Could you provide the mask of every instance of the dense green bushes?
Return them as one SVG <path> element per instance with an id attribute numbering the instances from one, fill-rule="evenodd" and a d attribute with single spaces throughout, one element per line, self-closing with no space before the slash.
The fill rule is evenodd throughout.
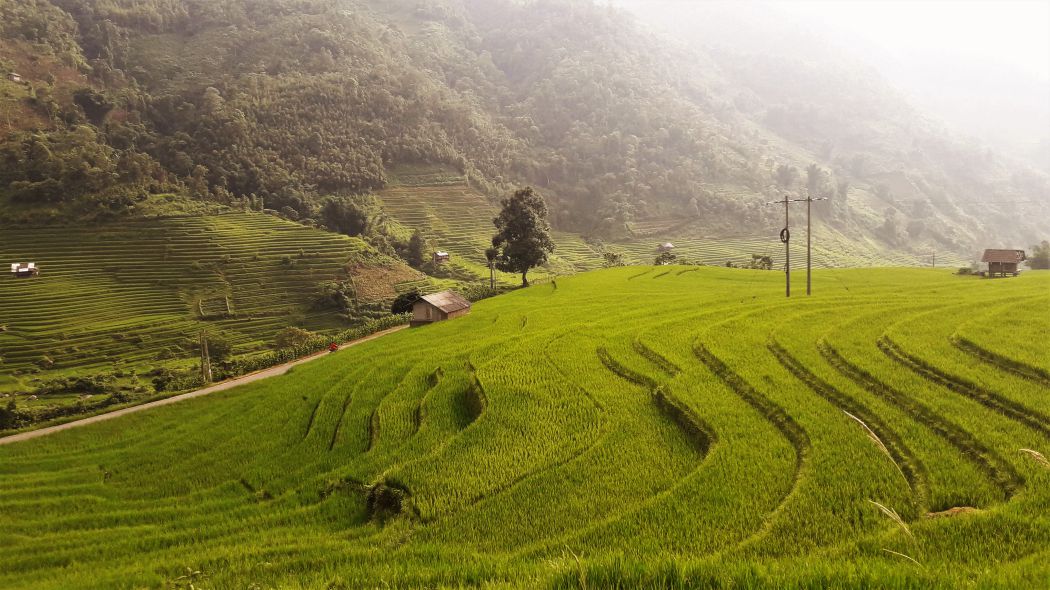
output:
<path id="1" fill-rule="evenodd" d="M 218 381 L 240 376 L 299 359 L 327 349 L 331 343 L 345 343 L 371 335 L 378 332 L 406 324 L 409 318 L 405 313 L 367 321 L 360 326 L 346 330 L 334 336 L 315 335 L 292 346 L 281 347 L 273 351 L 244 358 L 237 358 L 213 363 L 213 378 Z M 158 371 L 153 382 L 157 391 L 178 391 L 196 388 L 204 385 L 199 372 L 190 370 L 182 372 Z"/>
<path id="2" fill-rule="evenodd" d="M 65 205 L 75 211 L 107 211 L 113 213 L 125 213 L 153 187 L 159 186 L 160 167 L 148 156 L 137 151 L 118 150 L 103 142 L 93 126 L 81 125 L 66 131 L 47 133 L 25 133 L 13 135 L 0 145 L 0 187 L 6 187 L 11 199 L 27 205 L 46 206 Z"/>

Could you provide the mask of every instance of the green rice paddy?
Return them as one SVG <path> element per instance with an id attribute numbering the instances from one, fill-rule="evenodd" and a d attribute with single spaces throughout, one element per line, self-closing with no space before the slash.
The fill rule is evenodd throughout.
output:
<path id="1" fill-rule="evenodd" d="M 42 272 L 38 278 L 18 279 L 5 274 L 0 281 L 0 390 L 31 389 L 36 380 L 62 375 L 144 372 L 160 366 L 187 366 L 196 361 L 192 343 L 202 329 L 228 334 L 236 354 L 249 354 L 270 348 L 276 331 L 293 324 L 319 331 L 345 328 L 346 323 L 334 310 L 315 307 L 320 282 L 351 279 L 347 264 L 363 260 L 379 265 L 383 261 L 362 241 L 290 223 L 268 215 L 233 213 L 224 215 L 116 222 L 93 227 L 9 227 L 0 232 L 0 258 L 12 262 L 35 262 Z"/>
<path id="2" fill-rule="evenodd" d="M 0 448 L 0 588 L 1045 588 L 1050 576 L 1050 396 L 1045 335 L 1050 322 L 1050 274 L 1032 272 L 1007 281 L 960 277 L 940 269 L 817 270 L 814 297 L 783 298 L 783 273 L 699 267 L 633 267 L 584 273 L 481 302 L 463 319 L 398 333 L 298 367 L 291 374 L 204 398 Z"/>

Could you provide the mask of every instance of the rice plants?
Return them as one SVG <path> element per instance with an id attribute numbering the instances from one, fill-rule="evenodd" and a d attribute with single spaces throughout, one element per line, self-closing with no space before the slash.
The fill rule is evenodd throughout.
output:
<path id="1" fill-rule="evenodd" d="M 1039 369 L 1028 342 L 1013 342 L 1008 330 L 989 337 L 985 313 L 1010 301 L 1039 301 L 1050 285 L 1050 275 L 1030 273 L 1009 281 L 977 281 L 934 270 L 821 270 L 814 297 L 784 300 L 780 273 L 700 267 L 610 269 L 574 276 L 481 302 L 466 318 L 394 334 L 295 368 L 290 374 L 175 405 L 0 448 L 0 588 L 243 587 L 768 588 L 879 588 L 1038 587 L 1048 579 L 1050 444 L 1043 417 L 1050 412 L 1043 384 L 995 357 Z M 962 337 L 994 358 L 958 346 Z M 1033 325 L 1049 321 L 1037 305 Z M 1034 337 L 1022 326 L 1017 340 Z"/>
<path id="2" fill-rule="evenodd" d="M 11 260 L 35 260 L 44 272 L 33 280 L 0 279 L 0 374 L 0 391 L 33 391 L 52 379 L 112 375 L 131 398 L 153 393 L 156 371 L 189 369 L 196 361 L 195 340 L 202 329 L 226 335 L 236 355 L 247 356 L 270 350 L 276 332 L 294 323 L 321 333 L 334 333 L 347 327 L 338 310 L 315 308 L 319 283 L 349 279 L 348 263 L 368 258 L 370 264 L 395 265 L 394 261 L 372 257 L 365 242 L 286 222 L 267 215 L 233 213 L 215 216 L 123 221 L 94 227 L 6 228 L 0 234 L 0 255 Z M 56 395 L 41 396 L 40 404 L 71 405 Z M 77 390 L 74 394 L 92 394 L 98 392 Z"/>

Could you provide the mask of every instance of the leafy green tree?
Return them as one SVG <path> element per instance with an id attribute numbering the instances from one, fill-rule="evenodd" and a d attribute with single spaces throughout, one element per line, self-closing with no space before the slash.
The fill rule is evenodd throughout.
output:
<path id="1" fill-rule="evenodd" d="M 543 198 L 530 187 L 517 191 L 512 197 L 503 199 L 501 203 L 502 209 L 500 213 L 494 220 L 497 231 L 492 240 L 493 247 L 500 251 L 496 259 L 496 267 L 505 272 L 521 273 L 524 288 L 529 285 L 527 275 L 530 270 L 547 262 L 549 254 L 554 252 L 555 246 L 551 237 L 547 206 Z"/>
<path id="2" fill-rule="evenodd" d="M 367 211 L 353 199 L 345 197 L 334 197 L 326 200 L 322 206 L 320 216 L 322 223 L 332 230 L 350 236 L 358 236 L 364 233 L 367 227 L 368 221 Z"/>
<path id="3" fill-rule="evenodd" d="M 293 348 L 304 345 L 317 335 L 314 333 L 294 326 L 290 326 L 279 331 L 275 337 L 275 346 L 280 349 Z"/>
<path id="4" fill-rule="evenodd" d="M 205 337 L 205 341 L 207 344 L 209 358 L 214 362 L 223 362 L 227 360 L 232 356 L 233 350 L 233 344 L 227 335 L 219 332 L 208 332 Z M 199 339 L 196 343 L 199 348 Z"/>
<path id="5" fill-rule="evenodd" d="M 412 235 L 407 244 L 405 259 L 408 264 L 414 268 L 421 268 L 427 260 L 427 242 L 420 231 L 416 230 Z"/>
<path id="6" fill-rule="evenodd" d="M 319 284 L 317 288 L 316 306 L 320 309 L 336 309 L 344 312 L 348 312 L 353 309 L 355 295 L 351 283 L 343 281 L 326 281 Z"/>
<path id="7" fill-rule="evenodd" d="M 1050 241 L 1043 240 L 1040 244 L 1032 245 L 1032 252 L 1028 259 L 1028 264 L 1031 269 L 1050 270 Z"/>
<path id="8" fill-rule="evenodd" d="M 810 196 L 813 198 L 827 197 L 829 180 L 827 172 L 818 165 L 814 163 L 807 167 L 806 172 L 806 187 Z"/>
<path id="9" fill-rule="evenodd" d="M 402 314 L 411 312 L 415 303 L 421 299 L 421 295 L 418 290 L 412 290 L 398 296 L 393 302 L 391 308 L 391 313 L 396 314 Z"/>
<path id="10" fill-rule="evenodd" d="M 114 109 L 116 105 L 108 99 L 105 95 L 90 88 L 83 88 L 73 92 L 73 97 L 74 103 L 84 111 L 85 115 L 90 122 L 97 126 L 101 126 L 110 112 Z"/>
<path id="11" fill-rule="evenodd" d="M 765 255 L 753 254 L 749 263 L 748 268 L 758 270 L 773 270 L 773 262 L 772 257 Z"/>
<path id="12" fill-rule="evenodd" d="M 898 211 L 889 206 L 884 212 L 884 223 L 879 227 L 879 231 L 884 239 L 891 244 L 897 244 L 900 237 L 900 217 Z"/>
<path id="13" fill-rule="evenodd" d="M 603 252 L 603 266 L 607 268 L 625 266 L 623 255 L 624 254 L 608 251 Z"/>
<path id="14" fill-rule="evenodd" d="M 669 265 L 674 264 L 678 259 L 677 255 L 672 252 L 666 251 L 668 252 L 663 252 L 656 257 L 654 264 L 658 266 Z"/>
<path id="15" fill-rule="evenodd" d="M 24 413 L 18 410 L 16 403 L 13 399 L 8 401 L 5 407 L 0 407 L 0 431 L 18 428 L 23 422 L 25 418 Z"/>
<path id="16" fill-rule="evenodd" d="M 798 169 L 793 166 L 784 164 L 777 167 L 775 174 L 775 178 L 778 186 L 783 189 L 788 190 L 792 189 L 795 186 L 799 179 L 799 174 Z"/>
<path id="17" fill-rule="evenodd" d="M 837 184 L 836 189 L 836 196 L 838 200 L 843 202 L 847 199 L 850 188 L 850 183 L 848 179 L 840 179 Z"/>

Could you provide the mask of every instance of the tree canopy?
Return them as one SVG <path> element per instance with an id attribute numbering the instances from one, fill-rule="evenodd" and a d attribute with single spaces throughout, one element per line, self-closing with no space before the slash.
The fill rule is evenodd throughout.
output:
<path id="1" fill-rule="evenodd" d="M 1028 258 L 1028 264 L 1031 269 L 1050 270 L 1050 241 L 1044 240 L 1039 244 L 1033 245 L 1031 254 Z"/>
<path id="2" fill-rule="evenodd" d="M 495 260 L 496 267 L 501 271 L 521 274 L 523 286 L 529 286 L 527 275 L 530 270 L 547 262 L 549 254 L 554 252 L 555 246 L 550 234 L 551 229 L 548 220 L 548 209 L 545 200 L 530 187 L 518 191 L 501 202 L 502 210 L 494 220 L 497 231 L 492 240 L 493 247 L 499 250 Z"/>

